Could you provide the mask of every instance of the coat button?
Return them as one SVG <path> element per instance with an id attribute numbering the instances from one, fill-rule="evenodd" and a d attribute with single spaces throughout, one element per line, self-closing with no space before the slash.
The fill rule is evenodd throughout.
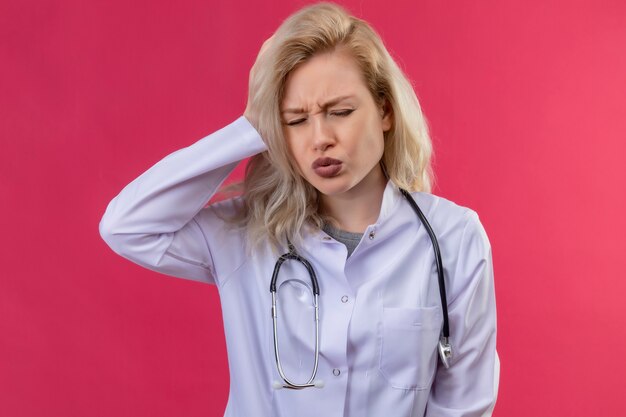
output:
<path id="1" fill-rule="evenodd" d="M 368 236 L 370 240 L 373 240 L 375 236 L 375 232 L 373 231 L 371 231 Z"/>
<path id="2" fill-rule="evenodd" d="M 347 295 L 343 295 L 341 299 L 342 303 L 347 303 L 349 298 L 348 297 Z"/>
<path id="3" fill-rule="evenodd" d="M 335 368 L 334 367 L 333 372 L 332 370 L 334 376 L 338 376 L 342 373 L 341 372 L 339 369 Z"/>

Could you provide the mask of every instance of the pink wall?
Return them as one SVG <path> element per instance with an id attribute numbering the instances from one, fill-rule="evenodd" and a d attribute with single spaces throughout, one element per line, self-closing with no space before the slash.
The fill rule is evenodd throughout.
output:
<path id="1" fill-rule="evenodd" d="M 192 0 L 181 2 L 159 1 L 3 1 L 0 5 L 0 192 L 2 196 L 0 298 L 0 416 L 220 416 L 229 387 L 218 297 L 214 288 L 149 272 L 116 256 L 99 238 L 97 224 L 109 200 L 127 183 L 159 159 L 235 119 L 244 109 L 248 70 L 259 46 L 284 17 L 303 3 L 283 0 L 245 4 Z M 430 122 L 436 149 L 437 193 L 478 211 L 492 241 L 499 313 L 499 348 L 502 364 L 501 388 L 496 417 L 624 415 L 623 384 L 626 373 L 625 233 L 626 145 L 626 7 L 623 1 L 434 1 L 345 1 L 346 7 L 373 23 L 414 82 Z"/>

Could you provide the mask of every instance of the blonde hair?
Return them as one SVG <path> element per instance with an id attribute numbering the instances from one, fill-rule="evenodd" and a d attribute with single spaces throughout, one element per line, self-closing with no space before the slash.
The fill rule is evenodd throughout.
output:
<path id="1" fill-rule="evenodd" d="M 367 22 L 352 16 L 339 6 L 331 3 L 319 3 L 302 9 L 287 18 L 275 33 L 265 53 L 261 55 L 250 83 L 250 106 L 258 110 L 257 128 L 269 150 L 252 157 L 246 169 L 243 190 L 243 208 L 239 218 L 247 229 L 253 247 L 267 240 L 274 249 L 288 240 L 297 245 L 301 240 L 303 228 L 309 226 L 320 228 L 325 218 L 318 212 L 318 191 L 299 174 L 289 153 L 283 134 L 280 110 L 287 77 L 292 71 L 318 53 L 329 52 L 341 47 L 352 54 L 361 68 L 367 85 L 375 101 L 379 103 L 387 102 L 393 112 L 393 126 L 385 135 L 384 153 L 381 162 L 389 179 L 397 186 L 412 191 L 430 191 L 432 174 L 430 162 L 432 149 L 426 122 L 411 84 L 385 48 L 379 36 Z"/>

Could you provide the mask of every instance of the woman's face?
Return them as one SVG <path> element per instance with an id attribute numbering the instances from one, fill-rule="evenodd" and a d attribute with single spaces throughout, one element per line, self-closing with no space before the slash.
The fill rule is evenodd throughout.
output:
<path id="1" fill-rule="evenodd" d="M 303 177 L 321 193 L 326 196 L 347 196 L 367 190 L 384 176 L 379 163 L 383 155 L 384 143 L 383 132 L 390 129 L 392 121 L 390 112 L 383 113 L 383 108 L 376 103 L 366 85 L 357 62 L 348 52 L 336 50 L 328 53 L 317 54 L 292 72 L 286 81 L 284 98 L 281 106 L 283 129 L 288 147 Z"/>

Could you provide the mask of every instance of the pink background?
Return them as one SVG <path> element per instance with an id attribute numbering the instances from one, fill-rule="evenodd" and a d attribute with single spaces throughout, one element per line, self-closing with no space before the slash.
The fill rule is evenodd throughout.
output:
<path id="1" fill-rule="evenodd" d="M 232 121 L 244 110 L 248 71 L 261 44 L 287 15 L 305 3 L 283 1 L 239 3 L 207 1 L 3 0 L 0 4 L 0 152 L 1 238 L 0 307 L 0 416 L 221 416 L 225 405 L 229 381 L 218 298 L 214 287 L 152 273 L 117 257 L 98 236 L 98 223 L 107 203 L 120 189 L 159 159 Z M 412 79 L 430 123 L 436 151 L 437 193 L 478 211 L 493 245 L 499 319 L 498 347 L 503 367 L 496 417 L 615 416 L 624 414 L 624 380 L 626 373 L 625 233 L 626 145 L 626 4 L 622 1 L 353 1 L 343 3 L 353 12 L 371 22 Z"/>

